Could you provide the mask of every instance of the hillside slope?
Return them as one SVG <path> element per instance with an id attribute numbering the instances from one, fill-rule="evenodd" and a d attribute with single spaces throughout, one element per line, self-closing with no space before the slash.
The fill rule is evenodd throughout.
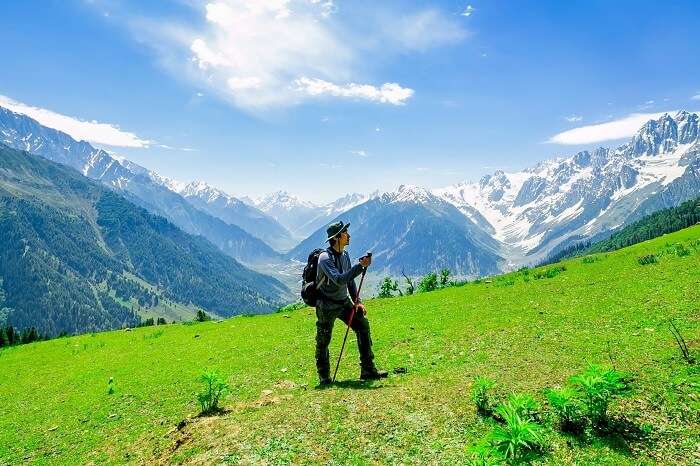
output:
<path id="1" fill-rule="evenodd" d="M 37 156 L 0 145 L 0 294 L 4 295 L 0 324 L 8 323 L 20 328 L 35 326 L 43 333 L 82 332 L 133 325 L 138 321 L 131 298 L 147 300 L 155 306 L 156 296 L 187 305 L 192 304 L 220 315 L 268 311 L 278 306 L 287 290 L 280 282 L 247 269 L 202 238 L 186 234 L 163 218 L 152 215 L 110 190 L 70 169 Z"/>
<path id="2" fill-rule="evenodd" d="M 591 363 L 610 364 L 632 375 L 631 393 L 611 405 L 612 416 L 626 416 L 630 427 L 641 426 L 649 433 L 644 441 L 594 437 L 590 442 L 581 442 L 550 432 L 541 464 L 692 464 L 697 461 L 697 445 L 700 440 L 700 372 L 683 361 L 666 323 L 673 318 L 698 359 L 700 283 L 700 225 L 586 261 L 579 259 L 564 262 L 565 270 L 550 278 L 535 279 L 538 270 L 510 274 L 485 281 L 414 296 L 367 301 L 378 363 L 386 368 L 405 367 L 407 372 L 370 385 L 343 382 L 328 390 L 317 390 L 313 357 L 315 317 L 311 309 L 187 326 L 177 325 L 91 335 L 31 344 L 0 351 L 3 375 L 14 382 L 0 384 L 0 459 L 10 463 L 182 463 L 213 464 L 263 463 L 272 464 L 328 463 L 342 464 L 417 463 L 465 464 L 469 447 L 482 440 L 493 424 L 478 415 L 469 395 L 475 375 L 496 379 L 502 392 L 529 392 L 544 404 L 542 389 L 559 385 Z M 196 379 L 206 369 L 217 369 L 234 388 L 225 415 L 197 419 L 196 393 L 201 389 Z M 339 380 L 353 380 L 358 374 L 357 350 L 351 341 L 339 372 Z M 330 356 L 336 358 L 343 333 L 341 324 L 337 325 Z M 653 253 L 660 259 L 655 264 L 639 265 L 637 257 Z M 690 254 L 676 255 L 676 243 L 682 243 Z M 115 392 L 107 391 L 110 378 Z"/>

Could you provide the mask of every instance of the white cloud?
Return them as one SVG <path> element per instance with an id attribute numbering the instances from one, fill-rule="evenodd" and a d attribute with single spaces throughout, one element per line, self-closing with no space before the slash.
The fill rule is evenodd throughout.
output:
<path id="1" fill-rule="evenodd" d="M 439 10 L 429 9 L 412 14 L 402 15 L 395 14 L 391 17 L 383 17 L 379 26 L 383 32 L 383 46 L 394 44 L 401 50 L 410 50 L 423 51 L 433 48 L 458 42 L 469 36 L 469 32 L 463 29 L 459 24 L 444 16 Z"/>
<path id="2" fill-rule="evenodd" d="M 691 100 L 700 100 L 700 93 L 691 97 Z"/>
<path id="3" fill-rule="evenodd" d="M 383 63 L 404 54 L 450 44 L 464 39 L 468 34 L 456 21 L 437 9 L 409 10 L 400 6 L 381 5 L 376 8 L 359 10 L 362 21 L 356 21 L 357 14 L 341 14 L 333 0 L 211 0 L 207 2 L 198 0 L 188 2 L 205 21 L 187 24 L 155 19 L 126 17 L 135 37 L 154 49 L 161 64 L 174 74 L 191 80 L 239 107 L 251 111 L 296 105 L 318 96 L 325 96 L 340 99 L 360 99 L 377 103 L 398 105 L 405 104 L 414 94 L 413 90 L 390 79 L 380 79 L 368 73 L 379 74 Z"/>
<path id="4" fill-rule="evenodd" d="M 97 144 L 101 144 L 118 147 L 148 148 L 152 141 L 142 139 L 133 133 L 121 130 L 117 125 L 109 123 L 101 123 L 94 120 L 88 121 L 60 114 L 46 109 L 30 106 L 16 101 L 0 94 L 0 105 L 14 112 L 26 115 L 34 119 L 43 125 L 66 133 L 78 141 L 82 140 Z"/>
<path id="5" fill-rule="evenodd" d="M 381 128 L 380 127 L 376 127 L 375 130 L 375 132 L 381 132 Z"/>
<path id="6" fill-rule="evenodd" d="M 315 79 L 303 77 L 295 81 L 295 89 L 300 92 L 312 96 L 325 96 L 341 97 L 363 99 L 381 103 L 387 103 L 395 105 L 404 105 L 406 102 L 415 92 L 411 89 L 402 87 L 398 84 L 394 83 L 385 83 L 380 87 L 364 84 L 351 83 L 339 85 L 319 79 Z"/>
<path id="7" fill-rule="evenodd" d="M 475 9 L 474 8 L 472 5 L 467 5 L 467 6 L 464 11 L 461 15 L 467 17 L 471 16 L 473 13 Z"/>
<path id="8" fill-rule="evenodd" d="M 584 126 L 568 130 L 557 134 L 551 137 L 547 142 L 556 144 L 569 145 L 588 144 L 612 140 L 628 138 L 632 136 L 648 121 L 652 119 L 657 119 L 666 113 L 675 113 L 675 111 L 670 111 L 666 112 L 646 113 L 634 113 L 620 119 L 604 123 Z"/>
<path id="9" fill-rule="evenodd" d="M 261 79 L 253 76 L 254 77 L 235 77 L 229 78 L 228 83 L 229 87 L 234 91 L 244 90 L 249 89 L 258 89 L 261 85 Z"/>
<path id="10" fill-rule="evenodd" d="M 349 152 L 354 155 L 360 157 L 367 157 L 368 155 L 368 153 L 364 150 L 350 150 Z"/>
<path id="11" fill-rule="evenodd" d="M 571 115 L 563 118 L 568 122 L 572 122 L 571 123 L 580 121 L 584 118 L 582 116 L 578 115 Z"/>

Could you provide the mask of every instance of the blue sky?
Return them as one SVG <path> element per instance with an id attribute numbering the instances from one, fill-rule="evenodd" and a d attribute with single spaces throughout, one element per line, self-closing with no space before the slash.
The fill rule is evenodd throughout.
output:
<path id="1" fill-rule="evenodd" d="M 17 0 L 4 3 L 0 23 L 4 64 L 0 79 L 0 103 L 43 115 L 59 127 L 166 175 L 186 182 L 198 178 L 234 194 L 255 196 L 282 189 L 315 201 L 327 201 L 345 193 L 392 189 L 403 182 L 433 188 L 478 178 L 499 168 L 509 171 L 527 167 L 543 159 L 601 145 L 616 145 L 647 117 L 663 111 L 700 110 L 700 2 L 562 1 L 523 2 L 491 0 L 473 1 L 213 0 L 209 1 Z"/>

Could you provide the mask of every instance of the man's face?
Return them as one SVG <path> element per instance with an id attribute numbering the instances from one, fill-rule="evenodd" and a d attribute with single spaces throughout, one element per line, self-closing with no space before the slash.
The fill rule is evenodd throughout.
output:
<path id="1" fill-rule="evenodd" d="M 346 230 L 341 233 L 340 232 L 339 240 L 341 247 L 347 246 L 350 242 L 350 236 L 349 232 Z"/>

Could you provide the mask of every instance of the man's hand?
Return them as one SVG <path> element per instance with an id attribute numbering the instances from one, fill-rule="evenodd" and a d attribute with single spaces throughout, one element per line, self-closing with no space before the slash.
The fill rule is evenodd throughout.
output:
<path id="1" fill-rule="evenodd" d="M 365 256 L 364 256 L 359 259 L 359 263 L 365 268 L 367 268 L 371 265 L 372 259 L 371 255 L 367 255 Z"/>
<path id="2" fill-rule="evenodd" d="M 356 306 L 356 312 L 361 312 L 363 316 L 366 316 L 367 312 L 363 304 L 362 303 L 358 303 Z"/>

